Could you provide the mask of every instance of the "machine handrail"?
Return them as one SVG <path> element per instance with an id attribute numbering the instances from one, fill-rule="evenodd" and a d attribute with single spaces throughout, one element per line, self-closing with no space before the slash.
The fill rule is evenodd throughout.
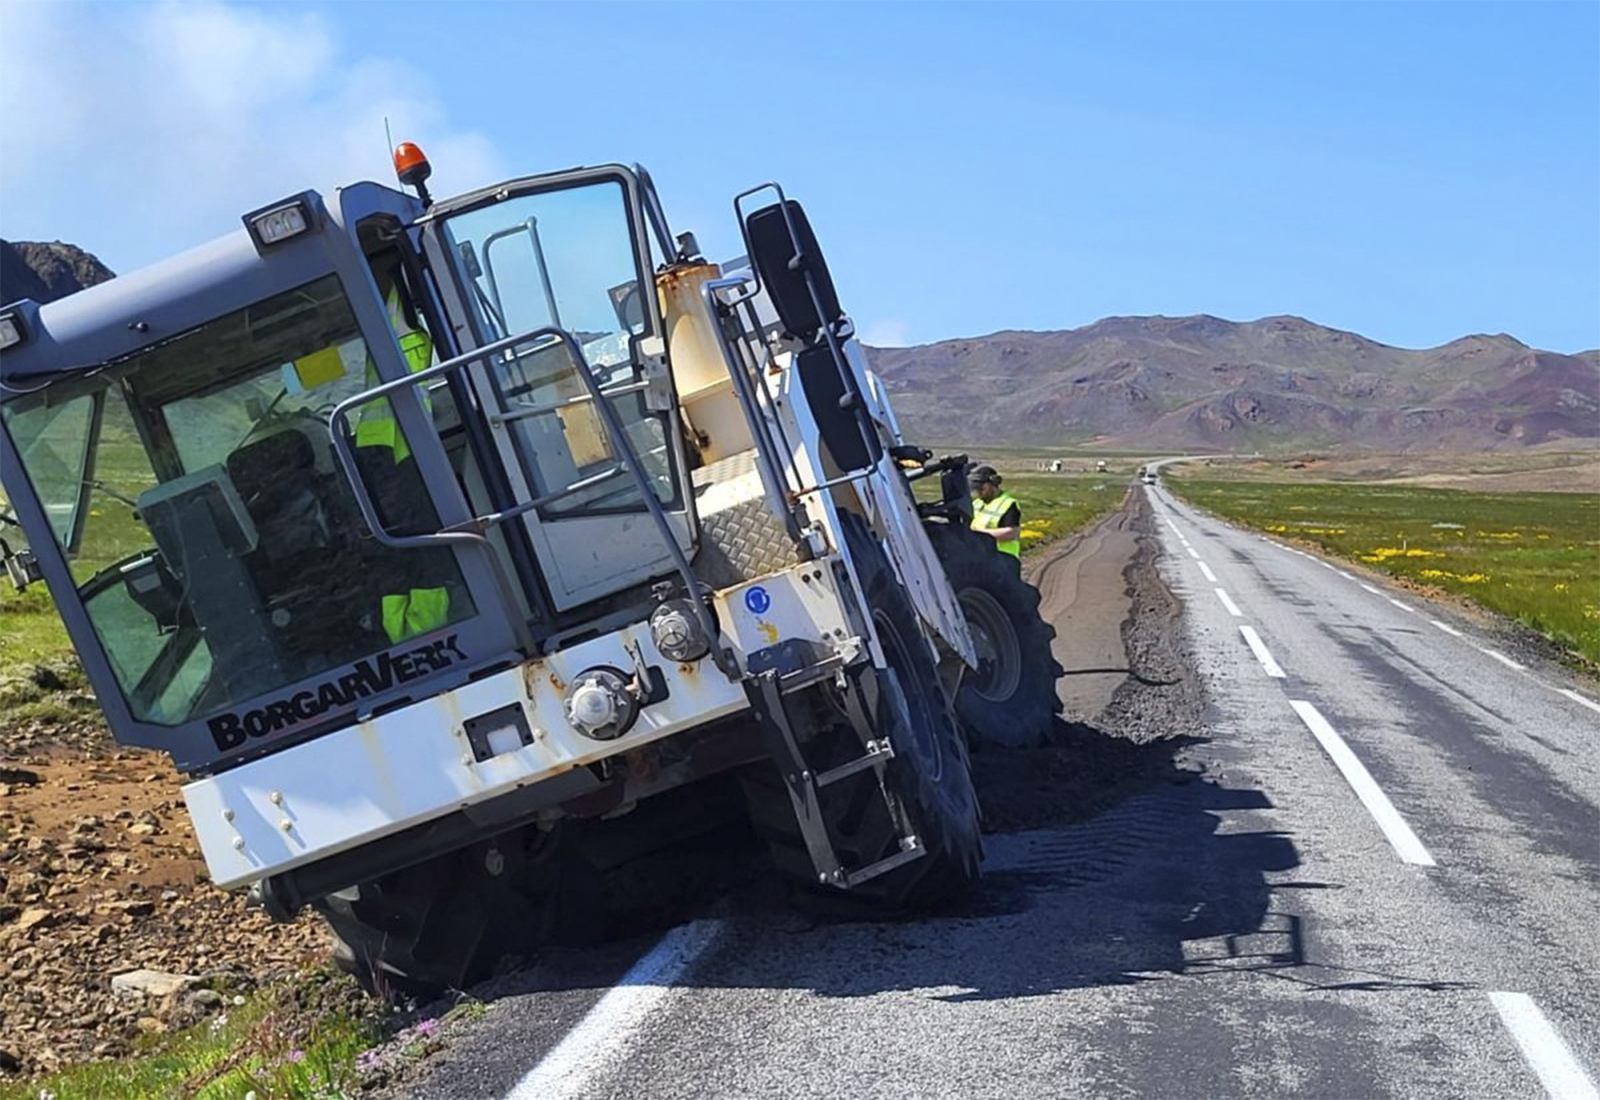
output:
<path id="1" fill-rule="evenodd" d="M 475 531 L 456 528 L 419 535 L 394 535 L 384 528 L 361 477 L 349 439 L 349 410 L 409 387 L 415 387 L 519 345 L 547 338 L 565 345 L 625 470 L 630 474 L 682 580 L 699 624 L 712 643 L 712 655 L 718 667 L 734 681 L 741 677 L 731 655 L 720 643 L 720 631 L 702 596 L 699 583 L 613 405 L 594 376 L 578 342 L 568 331 L 555 326 L 543 326 L 518 335 L 507 337 L 397 379 L 377 385 L 340 402 L 329 415 L 329 429 L 335 452 L 353 490 L 360 510 L 374 537 L 381 543 L 398 548 L 426 547 L 443 541 L 487 543 L 480 530 L 621 472 L 615 468 L 592 478 L 583 479 L 557 493 L 523 503 L 498 514 L 477 518 L 482 527 Z"/>
<path id="2" fill-rule="evenodd" d="M 717 342 L 737 398 L 751 429 L 752 436 L 758 455 L 763 485 L 770 510 L 783 521 L 789 538 L 799 546 L 806 545 L 796 520 L 789 494 L 799 489 L 798 485 L 790 486 L 778 459 L 765 416 L 751 386 L 748 374 L 733 352 L 718 320 L 718 311 L 727 305 L 718 297 L 718 291 L 743 286 L 748 280 L 740 275 L 710 280 L 702 285 L 701 292 L 709 317 L 716 326 L 719 338 Z"/>

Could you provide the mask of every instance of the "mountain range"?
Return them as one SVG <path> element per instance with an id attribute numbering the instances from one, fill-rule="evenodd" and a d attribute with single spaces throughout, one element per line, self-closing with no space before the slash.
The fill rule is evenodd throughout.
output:
<path id="1" fill-rule="evenodd" d="M 1436 348 L 1408 351 L 1289 315 L 1242 323 L 1198 315 L 1113 317 L 1066 331 L 1009 331 L 915 347 L 867 349 L 869 361 L 883 379 L 908 437 L 974 444 L 1094 444 L 1108 449 L 1470 451 L 1570 445 L 1585 447 L 1600 442 L 1600 350 L 1565 355 L 1532 348 L 1505 334 L 1467 336 Z"/>
<path id="2" fill-rule="evenodd" d="M 13 242 L 0 239 L 0 305 L 28 298 L 43 303 L 53 301 L 91 285 L 111 279 L 115 275 L 98 258 L 74 245 L 58 242 Z"/>
<path id="3" fill-rule="evenodd" d="M 866 349 L 869 361 L 885 383 L 908 438 L 965 444 L 1096 445 L 1109 449 L 1459 451 L 1600 445 L 1600 349 L 1568 355 L 1531 348 L 1509 335 L 1472 335 L 1426 350 L 1401 349 L 1289 315 L 1241 323 L 1200 315 L 1109 317 L 1082 328 L 1058 331 L 1008 331 L 911 347 Z M 28 296 L 44 303 L 114 276 L 95 256 L 71 244 L 0 241 L 0 304 Z"/>

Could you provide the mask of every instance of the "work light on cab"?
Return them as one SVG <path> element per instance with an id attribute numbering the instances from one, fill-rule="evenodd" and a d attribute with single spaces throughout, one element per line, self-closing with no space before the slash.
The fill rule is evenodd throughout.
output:
<path id="1" fill-rule="evenodd" d="M 263 251 L 306 232 L 312 225 L 310 206 L 305 196 L 301 195 L 244 215 L 244 221 L 259 251 Z"/>
<path id="2" fill-rule="evenodd" d="M 4 350 L 22 343 L 26 335 L 26 330 L 20 317 L 14 314 L 0 315 L 0 350 Z"/>

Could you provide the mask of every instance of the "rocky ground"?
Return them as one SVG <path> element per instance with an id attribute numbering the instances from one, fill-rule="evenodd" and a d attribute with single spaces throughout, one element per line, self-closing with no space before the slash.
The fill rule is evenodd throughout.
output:
<path id="1" fill-rule="evenodd" d="M 93 728 L 54 732 L 20 727 L 0 731 L 0 1073 L 30 1075 L 87 1059 L 121 1055 L 142 1035 L 163 1033 L 224 1011 L 251 989 L 293 973 L 326 955 L 326 932 L 314 921 L 277 926 L 238 896 L 211 887 L 179 793 L 179 778 L 164 755 L 115 750 Z"/>

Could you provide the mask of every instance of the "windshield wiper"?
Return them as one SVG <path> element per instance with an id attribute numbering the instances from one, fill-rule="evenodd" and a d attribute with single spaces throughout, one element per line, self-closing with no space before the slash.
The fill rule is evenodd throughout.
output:
<path id="1" fill-rule="evenodd" d="M 124 503 L 137 510 L 139 506 L 136 500 L 126 496 L 99 480 L 90 480 L 85 483 L 91 488 L 105 493 L 120 502 Z"/>

